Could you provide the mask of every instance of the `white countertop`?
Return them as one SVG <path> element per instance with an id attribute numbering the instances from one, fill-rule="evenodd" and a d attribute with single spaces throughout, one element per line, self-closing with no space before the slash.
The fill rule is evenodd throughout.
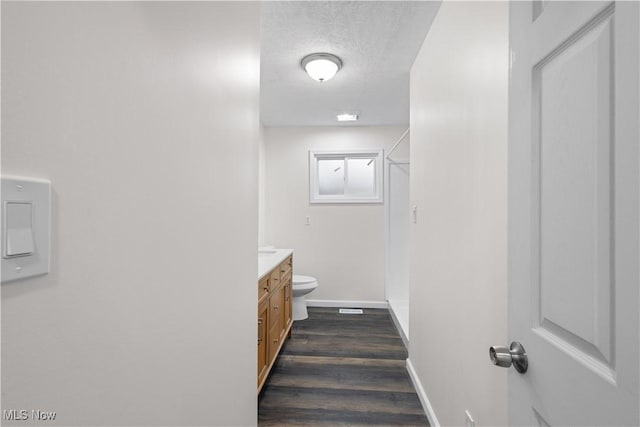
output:
<path id="1" fill-rule="evenodd" d="M 282 262 L 290 255 L 293 253 L 293 249 L 274 249 L 273 252 L 266 253 L 260 252 L 258 254 L 258 281 Z"/>

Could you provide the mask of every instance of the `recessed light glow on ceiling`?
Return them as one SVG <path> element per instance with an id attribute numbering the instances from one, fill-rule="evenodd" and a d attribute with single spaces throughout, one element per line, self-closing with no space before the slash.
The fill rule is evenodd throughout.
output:
<path id="1" fill-rule="evenodd" d="M 337 120 L 338 121 L 342 122 L 357 121 L 359 117 L 358 114 L 352 113 L 342 113 L 344 114 L 339 114 L 336 116 Z"/>
<path id="2" fill-rule="evenodd" d="M 315 53 L 306 56 L 302 59 L 301 64 L 302 67 L 312 79 L 320 82 L 324 82 L 329 80 L 339 71 L 342 66 L 342 61 L 337 56 L 327 53 Z"/>

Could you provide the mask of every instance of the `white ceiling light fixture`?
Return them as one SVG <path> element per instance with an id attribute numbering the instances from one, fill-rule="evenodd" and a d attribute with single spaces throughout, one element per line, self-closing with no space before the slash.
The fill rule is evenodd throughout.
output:
<path id="1" fill-rule="evenodd" d="M 314 53 L 304 57 L 301 62 L 302 67 L 312 79 L 320 82 L 324 82 L 329 80 L 339 71 L 342 66 L 342 62 L 340 58 L 332 54 L 326 53 Z"/>
<path id="2" fill-rule="evenodd" d="M 344 113 L 336 115 L 336 117 L 337 121 L 342 122 L 357 121 L 359 117 L 359 115 L 355 113 Z"/>

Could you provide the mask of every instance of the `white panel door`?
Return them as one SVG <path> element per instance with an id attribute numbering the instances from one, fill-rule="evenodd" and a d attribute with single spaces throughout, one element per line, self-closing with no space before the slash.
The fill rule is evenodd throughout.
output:
<path id="1" fill-rule="evenodd" d="M 410 214 L 409 203 L 409 178 L 410 168 L 408 162 L 388 162 L 387 176 L 388 180 L 387 203 L 387 231 L 386 254 L 387 258 L 385 288 L 386 297 L 396 317 L 405 336 L 409 339 L 409 256 L 408 252 L 409 244 L 409 220 Z"/>
<path id="2" fill-rule="evenodd" d="M 639 41 L 640 8 L 637 2 L 535 2 L 511 2 L 510 27 L 509 234 L 509 339 L 522 343 L 528 355 L 529 367 L 526 373 L 509 372 L 509 425 L 639 425 L 639 214 Z"/>

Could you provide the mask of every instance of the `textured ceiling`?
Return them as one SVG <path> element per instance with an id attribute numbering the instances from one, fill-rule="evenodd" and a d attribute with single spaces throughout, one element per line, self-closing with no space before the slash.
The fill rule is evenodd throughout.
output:
<path id="1" fill-rule="evenodd" d="M 359 112 L 360 118 L 356 125 L 376 125 L 409 124 L 409 72 L 440 3 L 434 1 L 274 1 L 262 3 L 261 34 L 261 118 L 265 126 L 337 126 L 335 115 L 342 112 Z M 299 65 L 305 55 L 316 52 L 328 52 L 340 56 L 344 66 L 332 80 L 321 84 L 309 78 Z"/>

